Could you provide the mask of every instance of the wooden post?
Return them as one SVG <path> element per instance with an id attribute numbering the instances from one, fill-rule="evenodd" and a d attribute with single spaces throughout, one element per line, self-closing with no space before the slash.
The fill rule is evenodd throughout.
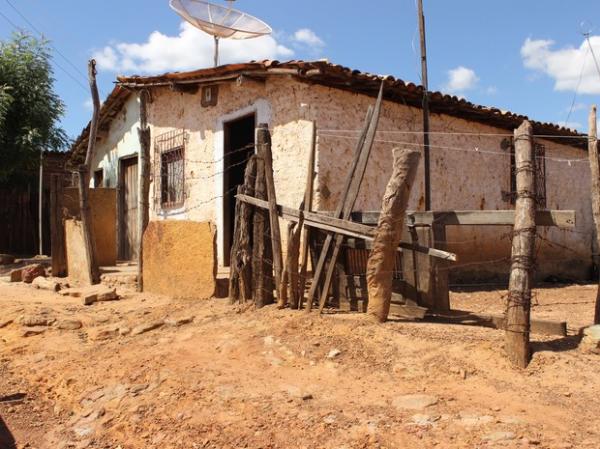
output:
<path id="1" fill-rule="evenodd" d="M 314 173 L 315 159 L 317 148 L 317 125 L 313 120 L 311 148 L 309 154 L 304 200 L 303 204 L 306 211 L 312 212 Z M 304 290 L 305 290 L 309 255 L 310 229 L 307 225 L 304 229 L 304 239 L 302 243 L 302 247 L 301 260 L 299 272 L 298 295 L 298 309 L 303 308 Z"/>
<path id="2" fill-rule="evenodd" d="M 291 309 L 297 309 L 299 302 L 299 275 L 298 271 L 299 265 L 299 255 L 301 231 L 303 226 L 303 205 L 300 206 L 301 216 L 297 225 L 294 223 L 290 223 L 288 235 L 288 245 L 286 269 L 287 269 L 289 286 L 289 299 Z"/>
<path id="3" fill-rule="evenodd" d="M 590 165 L 591 188 L 592 208 L 592 212 L 596 229 L 596 241 L 598 242 L 596 252 L 600 246 L 600 164 L 597 134 L 597 112 L 596 105 L 593 105 L 590 111 L 589 118 L 589 137 L 588 150 Z M 595 307 L 594 324 L 600 324 L 600 278 L 599 276 Z"/>
<path id="4" fill-rule="evenodd" d="M 143 292 L 143 236 L 149 221 L 149 201 L 150 179 L 150 158 L 151 132 L 148 123 L 147 105 L 150 94 L 145 88 L 139 92 L 140 110 L 140 127 L 138 131 L 140 146 L 140 150 L 138 156 L 138 165 L 139 169 L 138 178 L 138 215 L 137 219 L 138 231 L 138 276 L 137 288 L 138 292 Z"/>
<path id="5" fill-rule="evenodd" d="M 368 296 L 369 300 L 367 313 L 382 323 L 387 320 L 390 308 L 392 292 L 393 271 L 395 266 L 396 249 L 401 240 L 404 223 L 404 217 L 408 204 L 411 188 L 415 178 L 419 162 L 420 155 L 419 151 L 404 149 L 393 149 L 393 172 L 385 192 L 377 230 L 367 265 Z"/>
<path id="6" fill-rule="evenodd" d="M 263 159 L 268 203 L 269 201 L 269 214 L 272 250 L 273 258 L 274 276 L 273 280 L 277 289 L 278 305 L 281 307 L 285 306 L 284 299 L 284 295 L 280 292 L 283 262 L 279 221 L 277 210 L 276 192 L 273 173 L 273 163 L 271 147 L 271 136 L 267 124 L 259 124 L 257 135 L 257 149 L 258 153 Z"/>
<path id="7" fill-rule="evenodd" d="M 530 313 L 532 276 L 534 261 L 534 249 L 536 230 L 535 214 L 536 210 L 535 167 L 535 158 L 532 139 L 532 128 L 529 121 L 525 121 L 515 132 L 515 149 L 517 196 L 515 208 L 515 220 L 512 247 L 512 258 L 506 319 L 505 349 L 511 362 L 518 367 L 525 368 L 528 364 L 531 356 L 529 339 L 530 333 Z"/>
<path id="8" fill-rule="evenodd" d="M 252 250 L 251 246 L 252 224 L 252 209 L 250 205 L 238 199 L 236 203 L 236 217 L 234 232 L 234 238 L 231 251 L 230 264 L 229 296 L 232 303 L 239 301 L 246 302 L 252 297 Z M 244 180 L 244 184 L 238 187 L 238 193 L 247 195 L 254 196 L 254 186 L 256 177 L 257 161 L 257 156 L 253 155 L 249 160 L 246 166 Z"/>
<path id="9" fill-rule="evenodd" d="M 88 74 L 93 106 L 93 112 L 88 139 L 88 146 L 86 154 L 85 163 L 78 167 L 79 179 L 78 178 L 80 207 L 82 230 L 84 238 L 87 263 L 88 282 L 93 285 L 99 281 L 99 271 L 96 254 L 95 241 L 93 233 L 92 216 L 88 196 L 89 192 L 90 174 L 91 166 L 95 150 L 96 139 L 99 119 L 100 107 L 100 102 L 96 80 L 96 64 L 95 60 L 90 60 L 88 66 Z"/>
<path id="10" fill-rule="evenodd" d="M 253 226 L 252 269 L 253 297 L 257 308 L 261 308 L 274 302 L 273 291 L 274 286 L 273 279 L 272 247 L 270 243 L 269 214 L 267 210 L 256 208 L 254 213 Z M 256 158 L 257 164 L 254 196 L 259 199 L 265 200 L 267 196 L 265 180 L 265 165 L 263 160 L 260 156 Z"/>
<path id="11" fill-rule="evenodd" d="M 51 246 L 52 268 L 52 275 L 55 277 L 64 277 L 67 273 L 66 255 L 63 214 L 63 185 L 61 175 L 53 174 L 51 178 L 50 203 L 51 229 Z"/>

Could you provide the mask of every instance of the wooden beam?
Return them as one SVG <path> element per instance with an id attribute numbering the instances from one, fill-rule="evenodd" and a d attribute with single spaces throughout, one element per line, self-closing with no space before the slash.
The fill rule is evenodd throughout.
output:
<path id="1" fill-rule="evenodd" d="M 588 151 L 590 166 L 590 172 L 592 208 L 592 213 L 596 230 L 596 240 L 597 244 L 595 253 L 600 245 L 600 164 L 598 143 L 597 136 L 597 114 L 596 107 L 594 104 L 590 110 L 589 119 L 589 133 Z M 596 296 L 594 320 L 594 324 L 600 324 L 600 278 L 599 278 Z"/>
<path id="2" fill-rule="evenodd" d="M 305 211 L 304 216 L 305 224 L 308 226 L 331 232 L 336 233 L 369 241 L 373 240 L 375 231 L 373 227 L 336 218 L 316 212 L 311 212 Z M 456 254 L 405 242 L 401 242 L 399 246 L 398 251 L 402 249 L 407 249 L 419 252 L 430 256 L 452 261 L 458 260 Z M 280 217 L 288 220 L 298 222 L 300 211 L 295 209 L 280 205 L 277 205 L 277 210 Z M 242 201 L 262 209 L 267 209 L 269 205 L 267 201 L 244 195 L 237 195 L 236 198 Z M 371 248 L 368 244 L 366 248 Z"/>
<path id="3" fill-rule="evenodd" d="M 432 311 L 427 314 L 426 320 L 432 322 L 482 326 L 502 330 L 506 330 L 506 321 L 505 317 L 498 315 L 473 313 L 468 311 L 452 310 L 453 311 L 443 312 Z M 567 336 L 567 323 L 563 321 L 555 321 L 531 319 L 531 333 L 539 335 L 554 336 Z"/>
<path id="4" fill-rule="evenodd" d="M 138 133 L 140 148 L 138 155 L 138 195 L 137 228 L 138 265 L 137 276 L 137 292 L 143 292 L 143 267 L 144 257 L 143 236 L 149 222 L 149 214 L 150 168 L 151 131 L 148 122 L 148 104 L 150 96 L 149 92 L 144 89 L 139 92 L 140 117 L 140 126 L 138 129 Z"/>
<path id="5" fill-rule="evenodd" d="M 407 213 L 413 217 L 415 226 L 430 225 L 434 223 L 448 225 L 467 225 L 490 226 L 503 225 L 510 226 L 514 225 L 515 219 L 515 210 L 501 210 L 495 211 L 491 210 L 477 211 L 462 210 L 464 211 L 411 212 Z M 568 228 L 574 228 L 576 224 L 576 215 L 574 210 L 538 210 L 535 216 L 536 226 Z"/>

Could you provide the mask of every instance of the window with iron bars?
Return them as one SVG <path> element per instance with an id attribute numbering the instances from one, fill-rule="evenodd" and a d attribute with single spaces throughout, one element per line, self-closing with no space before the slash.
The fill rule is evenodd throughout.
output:
<path id="1" fill-rule="evenodd" d="M 538 209 L 546 209 L 547 205 L 546 182 L 546 163 L 545 154 L 546 152 L 545 145 L 534 142 L 534 148 L 536 161 L 535 168 L 535 173 L 536 199 Z M 503 192 L 505 200 L 509 200 L 512 205 L 514 205 L 517 197 L 516 178 L 516 167 L 514 138 L 506 139 L 502 142 L 502 149 L 510 148 L 510 188 L 509 192 Z"/>
<path id="2" fill-rule="evenodd" d="M 181 207 L 185 202 L 186 197 L 185 180 L 185 150 L 187 138 L 185 131 L 172 131 L 167 133 L 160 135 L 155 138 L 154 155 L 154 196 L 156 205 L 163 209 L 169 209 Z"/>

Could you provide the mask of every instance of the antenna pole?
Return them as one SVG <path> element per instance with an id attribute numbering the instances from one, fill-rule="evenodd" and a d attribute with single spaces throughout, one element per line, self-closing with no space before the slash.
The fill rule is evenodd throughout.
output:
<path id="1" fill-rule="evenodd" d="M 219 63 L 219 37 L 215 36 L 214 36 L 215 45 L 214 60 L 214 67 L 218 67 Z"/>
<path id="2" fill-rule="evenodd" d="M 423 115 L 424 173 L 424 190 L 425 208 L 427 211 L 431 210 L 431 193 L 430 170 L 430 150 L 429 133 L 430 129 L 429 124 L 429 101 L 428 80 L 427 57 L 425 27 L 425 17 L 423 11 L 423 0 L 418 0 L 418 17 L 420 37 L 421 61 L 423 96 L 422 109 Z"/>

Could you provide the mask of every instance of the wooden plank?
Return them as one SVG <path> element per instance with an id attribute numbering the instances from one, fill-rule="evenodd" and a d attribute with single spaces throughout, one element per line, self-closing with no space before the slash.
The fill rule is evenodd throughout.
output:
<path id="1" fill-rule="evenodd" d="M 369 125 L 366 138 L 359 155 L 359 161 L 351 180 L 350 186 L 345 199 L 341 218 L 345 220 L 349 219 L 353 210 L 366 169 L 374 142 L 380 116 L 383 94 L 384 82 L 382 82 L 374 110 L 373 116 Z M 328 265 L 319 303 L 319 312 L 321 313 L 324 308 L 335 269 L 335 265 L 343 242 L 343 235 L 337 234 L 334 238 L 334 248 Z M 326 249 L 324 248 L 322 253 L 326 255 Z"/>
<path id="2" fill-rule="evenodd" d="M 51 230 L 51 246 L 52 268 L 52 276 L 57 277 L 64 277 L 67 273 L 66 253 L 65 240 L 65 233 L 63 217 L 63 208 L 62 203 L 64 194 L 63 189 L 62 176 L 54 173 L 51 177 L 51 188 L 50 192 L 51 196 L 50 202 Z"/>
<path id="3" fill-rule="evenodd" d="M 439 259 L 432 259 L 430 262 L 432 282 L 433 282 L 432 288 L 434 308 L 437 310 L 450 310 L 449 287 L 449 266 L 447 262 Z M 437 249 L 446 250 L 446 226 L 435 223 L 431 228 L 432 238 L 432 246 Z"/>
<path id="4" fill-rule="evenodd" d="M 589 116 L 589 133 L 588 152 L 590 164 L 590 172 L 592 207 L 592 213 L 596 230 L 596 240 L 597 244 L 595 253 L 600 247 L 600 164 L 598 143 L 597 136 L 597 117 L 596 106 L 593 104 Z M 596 296 L 594 320 L 594 324 L 600 324 L 600 279 L 599 277 Z"/>
<path id="5" fill-rule="evenodd" d="M 415 212 L 408 212 L 414 219 L 415 226 L 424 226 L 433 224 L 456 225 L 491 226 L 503 225 L 510 226 L 514 225 L 515 219 L 515 210 L 500 210 L 496 211 L 490 210 L 478 211 L 460 210 L 457 211 Z M 576 222 L 576 215 L 574 210 L 540 210 L 536 211 L 535 220 L 537 226 L 566 228 L 570 229 L 575 228 Z"/>
<path id="6" fill-rule="evenodd" d="M 426 320 L 431 322 L 481 326 L 502 330 L 506 330 L 506 321 L 505 317 L 499 315 L 474 313 L 467 311 L 454 310 L 447 312 L 440 312 L 432 311 L 427 314 Z M 556 321 L 531 319 L 531 333 L 539 335 L 554 336 L 567 336 L 567 323 L 563 321 Z"/>
<path id="7" fill-rule="evenodd" d="M 323 215 L 319 212 L 305 212 L 305 225 L 327 231 L 370 241 L 374 240 L 374 228 L 369 226 Z M 405 242 L 401 242 L 397 251 L 408 249 L 434 257 L 440 258 L 451 261 L 457 261 L 456 254 L 445 251 Z M 299 217 L 299 211 L 285 206 L 277 205 L 278 214 L 285 219 L 298 222 Z M 239 195 L 235 196 L 242 201 L 257 207 L 264 209 L 268 208 L 268 203 L 263 200 L 245 195 Z M 370 248 L 369 243 L 366 248 Z"/>
<path id="8" fill-rule="evenodd" d="M 531 355 L 530 342 L 530 323 L 531 291 L 535 261 L 535 238 L 536 234 L 535 215 L 537 200 L 535 193 L 536 161 L 533 145 L 532 126 L 527 119 L 515 132 L 515 152 L 517 195 L 515 207 L 515 222 L 512 241 L 512 259 L 508 293 L 506 320 L 505 349 L 510 360 L 514 365 L 520 368 L 526 368 L 529 363 Z"/>
<path id="9" fill-rule="evenodd" d="M 273 281 L 277 291 L 278 304 L 281 308 L 286 305 L 283 302 L 284 296 L 281 290 L 281 283 L 283 268 L 283 262 L 279 221 L 277 210 L 277 204 L 272 162 L 271 141 L 271 137 L 267 124 L 259 124 L 257 132 L 257 153 L 263 160 L 267 194 L 267 198 L 269 205 L 269 213 L 271 242 L 273 259 L 274 277 Z"/>
<path id="10" fill-rule="evenodd" d="M 348 173 L 341 195 L 340 201 L 334 215 L 335 218 L 341 218 L 346 200 L 359 160 L 360 154 L 366 138 L 369 126 L 372 120 L 373 114 L 373 110 L 370 106 L 367 111 L 365 122 L 355 150 L 349 173 Z M 324 268 L 328 252 L 333 241 L 333 234 L 328 234 L 326 238 L 313 273 L 313 280 L 307 296 L 307 312 L 311 311 L 316 291 L 319 285 L 321 274 Z"/>
<path id="11" fill-rule="evenodd" d="M 308 164 L 304 201 L 303 203 L 305 211 L 301 210 L 302 214 L 302 220 L 304 219 L 304 211 L 311 212 L 313 199 L 313 189 L 315 171 L 314 167 L 317 148 L 317 127 L 316 122 L 312 121 L 312 138 Z M 306 226 L 301 226 L 304 230 L 304 238 L 302 245 L 301 259 L 299 272 L 298 295 L 298 309 L 302 309 L 303 305 L 307 274 L 309 253 L 310 231 L 310 227 Z"/>

